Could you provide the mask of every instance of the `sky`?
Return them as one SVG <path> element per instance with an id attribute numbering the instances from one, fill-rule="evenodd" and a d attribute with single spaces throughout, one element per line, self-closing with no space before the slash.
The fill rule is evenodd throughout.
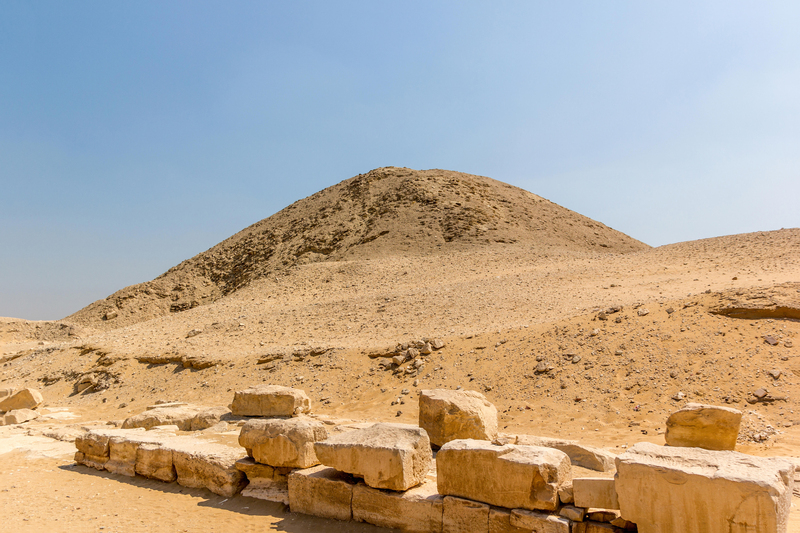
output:
<path id="1" fill-rule="evenodd" d="M 800 226 L 800 2 L 677 1 L 665 2 L 349 1 L 98 1 L 6 0 L 0 3 L 0 316 L 40 320 L 59 319 L 123 287 L 151 279 L 244 228 L 325 187 L 377 167 L 440 168 L 488 176 L 528 190 L 654 246 L 709 237 Z"/>

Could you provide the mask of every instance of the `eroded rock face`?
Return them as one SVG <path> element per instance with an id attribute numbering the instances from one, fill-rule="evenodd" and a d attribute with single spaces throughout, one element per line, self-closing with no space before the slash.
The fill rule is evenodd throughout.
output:
<path id="1" fill-rule="evenodd" d="M 421 390 L 419 401 L 419 426 L 426 430 L 431 441 L 436 446 L 442 446 L 451 440 L 462 439 L 471 439 L 493 441 L 497 436 L 497 409 L 481 394 L 474 391 L 458 391 L 442 389 Z"/>
<path id="2" fill-rule="evenodd" d="M 378 423 L 367 428 L 345 432 L 314 444 L 316 455 L 323 464 L 362 478 L 369 487 L 403 491 L 421 483 L 430 468 L 432 460 L 432 453 L 429 440 L 425 430 L 415 426 L 404 424 Z"/>
<path id="3" fill-rule="evenodd" d="M 467 439 L 451 441 L 441 448 L 437 455 L 437 483 L 439 492 L 444 495 L 456 496 L 508 508 L 555 510 L 559 503 L 558 493 L 560 488 L 567 485 L 571 479 L 571 462 L 564 452 L 551 448 L 511 445 L 496 446 L 488 442 Z"/>
<path id="4" fill-rule="evenodd" d="M 665 436 L 666 444 L 670 446 L 691 447 L 697 447 L 712 450 L 733 450 L 735 446 L 739 432 L 743 412 L 732 408 L 692 403 L 688 403 L 684 408 L 671 414 L 667 421 L 667 427 Z"/>
<path id="5" fill-rule="evenodd" d="M 622 517 L 637 524 L 640 533 L 700 532 L 705 533 L 729 533 L 733 531 L 774 532 L 785 533 L 791 502 L 794 468 L 789 461 L 776 458 L 759 458 L 731 451 L 712 451 L 695 448 L 658 446 L 650 443 L 638 443 L 617 458 L 616 488 Z"/>
<path id="6" fill-rule="evenodd" d="M 300 414 L 310 412 L 310 400 L 304 391 L 292 388 L 274 385 L 258 385 L 235 393 L 233 402 L 230 407 L 232 414 L 238 416 L 262 416 L 266 417 L 277 416 L 289 417 Z"/>
<path id="7" fill-rule="evenodd" d="M 321 422 L 304 418 L 294 418 L 292 419 L 266 419 L 250 420 L 242 427 L 239 438 L 239 444 L 247 450 L 248 455 L 252 457 L 259 463 L 277 467 L 284 467 L 307 468 L 319 464 L 314 448 L 314 442 L 325 440 L 328 436 L 325 426 Z"/>
<path id="8" fill-rule="evenodd" d="M 5 412 L 22 409 L 35 409 L 43 403 L 43 398 L 41 394 L 37 389 L 30 388 L 26 388 L 15 392 L 13 392 L 0 402 L 0 412 Z"/>
<path id="9" fill-rule="evenodd" d="M 615 467 L 614 461 L 616 456 L 610 452 L 590 446 L 584 445 L 576 441 L 534 436 L 530 435 L 519 435 L 516 440 L 515 444 L 546 447 L 560 450 L 568 455 L 572 464 L 578 466 L 592 470 L 603 472 L 609 471 L 613 471 Z"/>

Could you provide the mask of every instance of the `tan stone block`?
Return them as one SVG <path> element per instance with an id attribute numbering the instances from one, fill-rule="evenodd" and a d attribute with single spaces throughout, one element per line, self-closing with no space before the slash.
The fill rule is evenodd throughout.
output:
<path id="1" fill-rule="evenodd" d="M 129 430 L 111 429 L 90 429 L 83 434 L 76 437 L 75 444 L 78 450 L 88 455 L 92 455 L 102 457 L 109 457 L 109 452 L 108 442 L 110 438 L 116 436 L 124 437 L 130 434 Z"/>
<path id="2" fill-rule="evenodd" d="M 0 412 L 7 412 L 19 409 L 35 409 L 43 403 L 43 398 L 41 394 L 37 389 L 30 388 L 26 388 L 18 391 L 14 392 L 4 399 L 0 400 Z"/>
<path id="3" fill-rule="evenodd" d="M 573 487 L 574 503 L 577 507 L 608 509 L 619 509 L 619 503 L 615 486 L 615 480 L 612 478 L 573 478 L 572 483 Z"/>
<path id="4" fill-rule="evenodd" d="M 253 458 L 247 457 L 237 461 L 234 466 L 244 473 L 247 479 L 248 483 L 241 493 L 243 496 L 281 503 L 288 505 L 289 503 L 287 474 L 292 469 L 277 469 L 273 467 L 255 462 Z"/>
<path id="5" fill-rule="evenodd" d="M 615 527 L 607 523 L 588 521 L 573 524 L 572 533 L 609 533 L 618 531 Z"/>
<path id="6" fill-rule="evenodd" d="M 567 505 L 562 507 L 559 511 L 559 516 L 563 517 L 569 520 L 577 522 L 581 522 L 585 519 L 587 514 L 586 509 L 582 507 L 578 507 L 571 505 Z"/>
<path id="7" fill-rule="evenodd" d="M 567 483 L 571 475 L 571 466 L 567 454 L 551 448 L 512 445 L 496 446 L 488 442 L 467 439 L 452 441 L 441 448 L 437 456 L 437 479 L 438 489 L 441 494 L 461 497 L 502 507 L 513 508 L 555 510 L 559 503 L 558 490 Z"/>
<path id="8" fill-rule="evenodd" d="M 372 488 L 360 483 L 353 488 L 352 512 L 353 520 L 367 523 L 386 528 L 396 528 L 405 532 L 428 533 L 440 533 L 442 529 L 443 497 L 437 493 L 435 481 L 426 480 L 422 484 L 403 492 L 399 492 Z"/>
<path id="9" fill-rule="evenodd" d="M 571 479 L 559 488 L 558 495 L 559 499 L 562 504 L 569 504 L 574 502 L 574 497 L 572 483 Z"/>
<path id="10" fill-rule="evenodd" d="M 598 509 L 588 508 L 586 515 L 586 519 L 592 521 L 610 523 L 621 516 L 619 510 Z"/>
<path id="11" fill-rule="evenodd" d="M 737 440 L 741 422 L 742 412 L 732 408 L 718 406 L 690 403 L 681 409 L 671 414 L 667 421 L 667 427 L 665 436 L 666 444 L 670 446 L 691 447 L 698 447 L 710 450 L 733 450 Z"/>
<path id="12" fill-rule="evenodd" d="M 491 507 L 489 512 L 488 533 L 530 533 L 530 529 L 521 528 L 511 525 L 511 510 L 502 508 Z"/>
<path id="13" fill-rule="evenodd" d="M 74 457 L 75 462 L 78 464 L 89 467 L 99 470 L 105 470 L 105 465 L 108 460 L 108 456 L 98 456 L 87 454 L 83 452 L 77 451 Z"/>
<path id="14" fill-rule="evenodd" d="M 351 506 L 355 482 L 352 477 L 347 474 L 323 465 L 319 465 L 308 469 L 296 470 L 288 475 L 289 503 L 291 511 L 320 517 L 346 521 L 351 519 L 352 515 Z"/>
<path id="15" fill-rule="evenodd" d="M 171 483 L 177 479 L 177 474 L 173 463 L 172 450 L 163 446 L 163 444 L 149 443 L 142 443 L 137 447 L 137 451 L 135 469 L 136 473 L 145 477 Z"/>
<path id="16" fill-rule="evenodd" d="M 137 432 L 133 433 L 123 436 L 110 436 L 108 442 L 109 460 L 105 465 L 106 470 L 113 473 L 133 477 L 136 473 L 135 469 L 137 456 L 137 451 L 139 446 L 144 443 L 160 443 L 165 439 L 156 435 L 142 435 Z"/>
<path id="17" fill-rule="evenodd" d="M 6 413 L 4 416 L 4 425 L 20 424 L 40 417 L 39 413 L 30 409 L 16 409 Z"/>
<path id="18" fill-rule="evenodd" d="M 565 518 L 550 514 L 522 509 L 512 509 L 511 524 L 517 527 L 536 533 L 570 533 L 571 527 L 571 522 Z"/>
<path id="19" fill-rule="evenodd" d="M 518 435 L 515 444 L 548 447 L 560 450 L 568 455 L 572 464 L 578 466 L 588 469 L 602 472 L 613 471 L 615 468 L 615 454 L 602 449 L 585 445 L 575 441 L 528 435 Z"/>
<path id="20" fill-rule="evenodd" d="M 244 450 L 224 445 L 196 439 L 191 443 L 176 438 L 165 442 L 165 447 L 172 449 L 173 453 L 173 462 L 177 476 L 178 483 L 183 486 L 193 488 L 205 488 L 218 495 L 230 497 L 241 491 L 246 484 L 246 478 L 242 472 L 235 467 L 236 461 L 240 459 L 245 455 Z"/>
<path id="21" fill-rule="evenodd" d="M 419 397 L 419 426 L 426 430 L 433 445 L 440 447 L 452 440 L 461 439 L 469 439 L 493 441 L 498 436 L 497 421 L 497 409 L 483 395 L 475 391 L 460 391 L 440 389 L 422 390 Z"/>
<path id="22" fill-rule="evenodd" d="M 635 445 L 617 458 L 616 488 L 622 517 L 636 523 L 641 533 L 693 532 L 714 533 L 729 533 L 733 531 L 773 532 L 782 533 L 787 532 L 787 523 L 792 497 L 794 466 L 788 461 L 776 458 L 761 458 L 730 451 L 712 451 L 696 448 L 659 446 L 643 442 Z M 652 502 L 669 502 L 668 506 Z"/>
<path id="23" fill-rule="evenodd" d="M 250 420 L 242 427 L 239 438 L 239 444 L 247 450 L 248 455 L 252 456 L 257 462 L 278 467 L 306 468 L 319 464 L 314 448 L 314 442 L 325 440 L 329 436 L 323 422 L 302 418 L 290 419 L 266 419 Z"/>
<path id="24" fill-rule="evenodd" d="M 299 414 L 310 412 L 310 400 L 304 391 L 287 387 L 272 385 L 259 385 L 240 391 L 235 392 L 234 399 L 230 407 L 232 414 L 239 416 L 284 416 L 289 417 Z"/>
<path id="25" fill-rule="evenodd" d="M 451 496 L 444 496 L 443 503 L 442 533 L 487 533 L 490 509 L 489 505 L 483 503 Z"/>
<path id="26" fill-rule="evenodd" d="M 426 432 L 421 428 L 406 424 L 379 423 L 366 428 L 345 432 L 331 437 L 324 441 L 314 443 L 316 454 L 319 460 L 326 465 L 362 478 L 368 486 L 393 490 L 406 490 L 421 483 L 430 469 L 432 461 L 432 453 Z"/>

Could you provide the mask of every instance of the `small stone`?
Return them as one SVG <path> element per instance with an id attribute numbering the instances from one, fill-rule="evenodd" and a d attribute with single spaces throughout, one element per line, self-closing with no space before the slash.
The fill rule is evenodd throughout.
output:
<path id="1" fill-rule="evenodd" d="M 780 370 L 774 369 L 770 371 L 769 370 L 769 374 L 772 378 L 776 380 L 780 378 L 782 374 L 782 373 Z"/>
<path id="2" fill-rule="evenodd" d="M 666 311 L 669 315 L 670 314 L 674 313 L 674 308 L 670 307 L 666 309 Z"/>
<path id="3" fill-rule="evenodd" d="M 637 315 L 641 317 L 641 316 L 645 316 L 649 314 L 649 310 L 645 308 L 639 308 L 637 311 Z"/>
<path id="4" fill-rule="evenodd" d="M 764 338 L 765 343 L 774 346 L 778 344 L 778 340 L 775 336 L 771 335 L 765 335 Z"/>
<path id="5" fill-rule="evenodd" d="M 581 361 L 582 357 L 579 355 L 574 355 L 571 360 L 572 363 L 575 364 Z"/>
<path id="6" fill-rule="evenodd" d="M 678 401 L 682 400 L 685 396 L 685 394 L 684 393 L 679 391 L 674 395 L 672 397 L 673 400 Z"/>
<path id="7" fill-rule="evenodd" d="M 402 395 L 406 395 L 410 394 L 410 390 L 408 389 L 402 389 L 401 392 Z"/>
<path id="8" fill-rule="evenodd" d="M 792 341 L 790 340 L 785 340 L 784 342 L 784 346 L 787 348 L 791 348 L 793 345 Z"/>
<path id="9" fill-rule="evenodd" d="M 672 370 L 670 373 L 670 377 L 672 378 L 676 378 L 678 375 L 678 374 L 677 370 Z"/>
<path id="10" fill-rule="evenodd" d="M 767 395 L 768 394 L 767 390 L 763 388 L 760 388 L 753 392 L 753 396 L 757 398 L 758 399 L 764 399 Z"/>
<path id="11" fill-rule="evenodd" d="M 595 329 L 594 328 L 590 334 L 590 336 L 598 336 L 600 333 L 600 329 L 596 328 Z"/>
<path id="12" fill-rule="evenodd" d="M 202 330 L 198 329 L 192 329 L 186 334 L 186 338 L 188 338 L 196 336 L 202 333 Z"/>

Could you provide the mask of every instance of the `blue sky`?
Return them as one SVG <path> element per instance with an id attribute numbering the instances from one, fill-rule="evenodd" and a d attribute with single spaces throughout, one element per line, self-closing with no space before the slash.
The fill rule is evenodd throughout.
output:
<path id="1" fill-rule="evenodd" d="M 347 178 L 382 165 L 448 169 L 484 175 L 520 186 L 652 245 L 800 225 L 800 4 L 796 2 L 475 2 L 406 1 L 187 2 L 9 1 L 0 2 L 0 316 L 58 319 L 125 286 L 147 280 L 301 198 Z"/>

